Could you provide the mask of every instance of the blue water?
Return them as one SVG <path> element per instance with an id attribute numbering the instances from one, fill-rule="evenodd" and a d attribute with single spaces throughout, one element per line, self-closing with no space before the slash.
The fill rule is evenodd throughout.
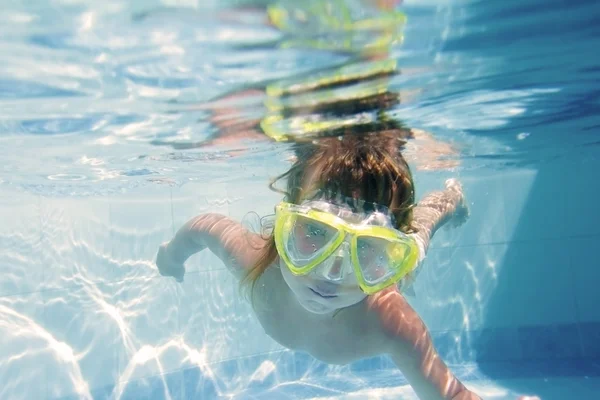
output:
<path id="1" fill-rule="evenodd" d="M 269 179 L 286 170 L 291 153 L 289 145 L 254 137 L 210 143 L 219 132 L 207 103 L 221 96 L 349 61 L 348 53 L 280 46 L 290 37 L 264 24 L 264 12 L 240 8 L 241 2 L 180 0 L 138 1 L 45 0 L 36 2 L 14 1 L 4 4 L 0 25 L 0 399 L 212 399 L 329 399 L 416 398 L 404 379 L 385 356 L 341 367 L 322 364 L 304 353 L 288 351 L 266 336 L 218 258 L 203 252 L 190 259 L 183 284 L 159 276 L 153 263 L 157 249 L 188 219 L 202 212 L 220 212 L 237 219 L 250 218 L 248 213 L 269 214 L 280 196 L 266 188 Z M 465 188 L 472 216 L 463 227 L 437 232 L 410 301 L 426 323 L 442 357 L 459 378 L 485 399 L 515 399 L 517 394 L 537 394 L 543 399 L 596 399 L 600 391 L 600 296 L 596 288 L 600 273 L 596 250 L 600 236 L 600 214 L 597 210 L 600 114 L 600 7 L 596 1 L 481 1 L 409 0 L 401 7 L 408 16 L 404 42 L 393 47 L 389 55 L 404 71 L 391 82 L 404 98 L 392 113 L 407 125 L 425 130 L 457 148 L 460 165 L 439 172 L 414 167 L 418 197 L 441 186 L 447 177 L 459 177 Z M 250 120 L 264 116 L 261 100 L 250 99 L 238 107 L 243 119 Z M 230 104 L 216 106 L 222 113 Z"/>

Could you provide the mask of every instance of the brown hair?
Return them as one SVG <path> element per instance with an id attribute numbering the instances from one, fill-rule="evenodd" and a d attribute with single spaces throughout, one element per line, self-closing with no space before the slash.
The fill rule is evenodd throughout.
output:
<path id="1" fill-rule="evenodd" d="M 388 207 L 395 218 L 397 228 L 406 233 L 414 232 L 412 225 L 412 210 L 415 200 L 413 179 L 408 165 L 401 153 L 407 136 L 407 129 L 392 129 L 368 134 L 348 134 L 338 137 L 328 137 L 309 143 L 295 143 L 296 160 L 289 170 L 276 178 L 270 183 L 270 188 L 285 195 L 285 200 L 290 203 L 299 204 L 307 194 L 315 190 L 321 190 L 348 197 L 358 197 L 367 202 L 380 204 Z M 271 236 L 259 260 L 248 272 L 242 283 L 254 283 L 275 260 L 278 255 L 273 235 Z M 287 190 L 283 191 L 274 187 L 275 183 L 287 177 Z M 312 178 L 307 182 L 308 177 Z"/>

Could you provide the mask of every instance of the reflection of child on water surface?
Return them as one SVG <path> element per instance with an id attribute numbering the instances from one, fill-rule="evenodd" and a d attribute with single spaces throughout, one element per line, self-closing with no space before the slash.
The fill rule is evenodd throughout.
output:
<path id="1" fill-rule="evenodd" d="M 213 102 L 200 106 L 211 113 L 209 119 L 217 129 L 210 138 L 198 143 L 170 143 L 178 149 L 195 148 L 227 147 L 236 144 L 241 145 L 245 141 L 263 141 L 273 137 L 279 140 L 303 141 L 319 137 L 344 135 L 348 133 L 383 131 L 394 131 L 398 136 L 407 141 L 404 147 L 404 156 L 420 170 L 450 169 L 458 165 L 457 150 L 450 144 L 436 139 L 432 134 L 420 129 L 406 127 L 401 122 L 387 114 L 387 110 L 398 104 L 401 100 L 399 92 L 369 93 L 379 91 L 383 79 L 387 79 L 397 71 L 386 71 L 380 74 L 376 70 L 381 70 L 383 62 L 378 61 L 349 65 L 353 67 L 373 68 L 373 77 L 362 77 L 358 83 L 354 82 L 333 88 L 317 87 L 302 93 L 288 95 L 280 102 L 279 96 L 269 96 L 270 89 L 281 89 L 277 83 L 269 86 L 265 89 L 253 89 L 227 95 Z M 264 105 L 278 103 L 279 111 L 273 112 L 262 118 L 253 118 L 249 115 L 261 113 Z M 354 86 L 363 86 L 354 91 Z"/>
<path id="2" fill-rule="evenodd" d="M 344 64 L 285 79 L 244 87 L 192 108 L 208 112 L 208 119 L 217 129 L 207 138 L 199 142 L 154 142 L 182 149 L 243 146 L 243 141 L 264 141 L 270 139 L 306 140 L 316 136 L 345 134 L 349 131 L 353 132 L 376 129 L 380 131 L 394 129 L 409 141 L 404 150 L 405 157 L 419 169 L 431 169 L 450 168 L 457 165 L 456 152 L 450 144 L 439 141 L 427 132 L 401 125 L 396 118 L 385 115 L 388 110 L 412 97 L 408 91 L 399 92 L 390 88 L 390 81 L 401 74 L 396 60 L 389 58 L 389 50 L 402 36 L 403 14 L 389 10 L 400 1 L 363 0 L 376 6 L 366 19 L 355 21 L 340 21 L 337 13 L 330 18 L 305 16 L 306 24 L 323 35 L 306 35 L 302 27 L 295 26 L 292 15 L 299 19 L 297 8 L 306 13 L 326 12 L 328 2 L 309 1 L 305 3 L 283 2 L 287 7 L 271 6 L 269 14 L 274 25 L 287 32 L 285 47 L 316 48 L 345 54 L 350 59 Z M 347 23 L 350 28 L 341 30 L 327 26 Z M 338 8 L 345 6 L 347 2 L 339 0 L 331 3 Z M 244 152 L 244 148 L 232 150 L 230 154 Z M 314 4 L 320 4 L 317 10 L 312 10 Z M 305 4 L 296 8 L 290 4 Z M 350 11 L 339 13 L 346 16 Z M 238 11 L 229 11 L 233 16 Z"/>

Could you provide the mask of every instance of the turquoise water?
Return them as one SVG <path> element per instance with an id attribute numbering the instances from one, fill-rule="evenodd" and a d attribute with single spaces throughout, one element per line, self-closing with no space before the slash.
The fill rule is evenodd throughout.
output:
<path id="1" fill-rule="evenodd" d="M 264 10 L 250 10 L 235 2 L 176 1 L 150 2 L 44 1 L 7 3 L 0 18 L 0 272 L 0 399 L 92 398 L 97 399 L 280 398 L 414 398 L 410 388 L 385 356 L 342 367 L 323 364 L 303 353 L 287 351 L 266 336 L 218 258 L 204 252 L 191 258 L 183 284 L 158 276 L 154 262 L 157 248 L 191 217 L 201 212 L 220 212 L 252 224 L 250 213 L 269 214 L 280 197 L 267 188 L 268 180 L 288 168 L 291 146 L 254 136 L 211 142 L 219 133 L 216 114 L 227 124 L 241 121 L 232 108 L 246 121 L 264 117 L 262 98 L 250 96 L 243 101 L 218 103 L 212 111 L 205 106 L 212 100 L 281 79 L 350 62 L 348 53 L 282 45 L 291 37 L 264 24 Z M 458 149 L 452 168 L 433 172 L 414 165 L 418 197 L 441 186 L 447 177 L 457 176 L 464 184 L 472 216 L 462 228 L 438 231 L 410 301 L 429 327 L 440 354 L 461 379 L 486 399 L 514 398 L 518 394 L 538 394 L 544 399 L 595 398 L 600 391 L 600 324 L 597 245 L 600 232 L 597 194 L 600 59 L 598 55 L 600 8 L 594 1 L 406 1 L 402 7 L 408 17 L 404 42 L 393 47 L 387 57 L 397 60 L 402 73 L 390 83 L 403 97 L 391 113 L 407 125 L 425 130 Z"/>

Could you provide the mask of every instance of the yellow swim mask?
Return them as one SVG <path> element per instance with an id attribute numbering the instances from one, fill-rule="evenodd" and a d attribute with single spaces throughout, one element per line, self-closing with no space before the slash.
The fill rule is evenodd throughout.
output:
<path id="1" fill-rule="evenodd" d="M 345 208 L 323 201 L 311 201 L 298 205 L 282 202 L 276 208 L 274 235 L 276 245 L 279 255 L 294 275 L 306 275 L 318 267 L 327 268 L 340 253 L 339 249 L 346 248 L 351 260 L 352 270 L 362 291 L 370 295 L 398 282 L 416 268 L 419 257 L 419 249 L 413 237 L 393 228 L 389 217 L 382 212 L 357 213 Z"/>

